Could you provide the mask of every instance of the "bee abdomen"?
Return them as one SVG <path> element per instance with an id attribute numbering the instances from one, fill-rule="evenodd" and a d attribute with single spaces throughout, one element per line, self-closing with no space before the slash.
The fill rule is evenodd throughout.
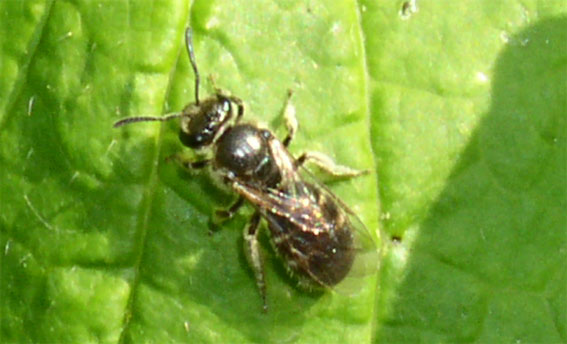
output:
<path id="1" fill-rule="evenodd" d="M 309 281 L 314 287 L 331 287 L 343 280 L 350 270 L 355 256 L 352 233 L 348 226 L 343 226 L 332 231 L 322 232 L 303 230 L 285 218 L 277 218 L 278 226 L 270 225 L 273 243 L 277 252 L 283 259 L 290 270 L 299 275 L 303 281 Z M 286 233 L 282 232 L 279 228 L 286 228 Z"/>

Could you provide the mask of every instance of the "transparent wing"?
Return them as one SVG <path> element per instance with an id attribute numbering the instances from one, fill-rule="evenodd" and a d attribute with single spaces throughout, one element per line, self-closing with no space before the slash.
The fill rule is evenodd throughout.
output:
<path id="1" fill-rule="evenodd" d="M 353 230 L 355 241 L 355 245 L 357 253 L 349 274 L 341 283 L 334 287 L 336 291 L 350 295 L 358 292 L 364 286 L 368 276 L 376 274 L 378 270 L 380 261 L 379 251 L 373 236 L 353 210 L 338 197 L 323 183 L 319 181 L 310 171 L 301 166 L 300 171 L 302 180 L 317 185 L 325 196 L 331 198 L 348 218 Z"/>
<path id="2" fill-rule="evenodd" d="M 333 289 L 350 293 L 357 291 L 359 283 L 354 283 L 352 277 L 361 278 L 377 272 L 378 256 L 377 248 L 372 236 L 354 212 L 339 199 L 323 184 L 319 182 L 306 170 L 302 169 L 301 176 L 295 172 L 288 173 L 280 185 L 280 189 L 262 188 L 258 185 L 235 182 L 232 186 L 259 210 L 276 232 L 286 233 L 290 229 L 284 227 L 293 227 L 300 230 L 294 234 L 301 237 L 301 232 L 310 233 L 328 233 L 334 231 L 339 227 L 347 225 L 352 236 L 344 240 L 344 245 L 348 245 L 348 249 L 354 249 L 354 257 L 346 278 L 342 279 Z M 321 271 L 310 276 L 322 285 L 327 285 L 318 276 L 324 275 L 326 271 Z M 343 243 L 339 241 L 334 244 L 340 249 Z M 320 257 L 322 261 L 332 257 Z M 309 272 L 309 267 L 302 267 Z M 318 251 L 321 255 L 325 252 Z M 329 250 L 328 254 L 332 254 Z"/>

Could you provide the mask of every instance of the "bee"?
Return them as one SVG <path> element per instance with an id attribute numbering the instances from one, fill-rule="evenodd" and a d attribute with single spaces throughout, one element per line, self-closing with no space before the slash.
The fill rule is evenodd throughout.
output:
<path id="1" fill-rule="evenodd" d="M 255 210 L 243 232 L 246 255 L 254 274 L 263 303 L 263 310 L 267 311 L 265 273 L 258 240 L 259 226 L 262 218 L 267 222 L 270 240 L 276 253 L 283 260 L 288 271 L 298 279 L 300 285 L 308 289 L 325 289 L 338 287 L 349 273 L 364 274 L 375 269 L 377 252 L 373 238 L 355 214 L 323 184 L 318 181 L 303 167 L 306 162 L 312 162 L 333 175 L 351 177 L 365 173 L 343 166 L 335 165 L 330 159 L 318 153 L 304 153 L 295 159 L 287 149 L 297 129 L 297 123 L 287 101 L 284 112 L 288 132 L 283 141 L 278 140 L 272 132 L 253 124 L 241 122 L 244 112 L 242 99 L 224 94 L 219 90 L 212 96 L 203 100 L 199 98 L 200 77 L 194 53 L 191 28 L 187 28 L 185 35 L 186 48 L 195 77 L 195 102 L 187 105 L 181 112 L 160 117 L 133 117 L 122 119 L 114 124 L 115 128 L 131 123 L 145 121 L 167 121 L 180 118 L 179 138 L 183 145 L 195 150 L 208 150 L 208 157 L 191 162 L 177 157 L 178 162 L 190 170 L 210 167 L 215 174 L 239 196 L 236 202 L 226 210 L 217 210 L 215 214 L 220 219 L 230 219 L 246 201 L 251 204 Z"/>

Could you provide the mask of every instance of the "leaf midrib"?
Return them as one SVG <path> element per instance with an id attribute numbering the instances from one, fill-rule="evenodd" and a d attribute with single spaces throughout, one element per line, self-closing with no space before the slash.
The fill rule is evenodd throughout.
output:
<path id="1" fill-rule="evenodd" d="M 144 262 L 144 255 L 147 241 L 148 225 L 149 218 L 151 213 L 155 194 L 159 179 L 158 176 L 158 171 L 160 164 L 160 154 L 165 130 L 165 126 L 160 125 L 154 153 L 151 161 L 153 161 L 144 192 L 143 201 L 143 212 L 142 219 L 134 237 L 139 238 L 134 246 L 134 250 L 136 255 L 133 267 L 134 271 L 134 275 L 128 298 L 127 304 L 124 310 L 120 336 L 118 343 L 124 344 L 128 335 L 129 326 L 133 316 L 134 304 L 137 290 L 140 284 L 141 274 L 141 267 Z M 182 45 L 180 45 L 177 52 L 176 57 L 169 73 L 168 81 L 161 106 L 161 114 L 167 113 L 167 101 L 173 86 L 173 82 L 179 59 L 183 51 Z"/>
<path id="2" fill-rule="evenodd" d="M 367 137 L 369 140 L 368 144 L 372 153 L 371 155 L 372 169 L 376 172 L 377 168 L 376 153 L 371 143 L 372 139 L 371 113 L 371 103 L 369 85 L 369 81 L 370 77 L 367 54 L 366 37 L 362 20 L 362 5 L 359 0 L 355 2 L 360 45 L 359 48 L 361 52 L 363 80 L 364 106 L 364 110 L 366 114 L 366 121 L 368 133 Z M 380 280 L 377 275 L 375 287 L 374 288 L 370 324 L 370 341 L 371 343 L 375 342 L 375 334 L 378 328 L 377 317 L 378 312 L 376 303 Z M 379 185 L 378 175 L 375 173 L 376 183 L 376 199 L 375 208 L 380 212 L 380 193 L 378 189 Z M 381 258 L 385 252 L 384 245 L 384 241 L 379 238 L 380 256 Z M 380 222 L 378 222 L 378 226 L 380 226 Z"/>
<path id="3" fill-rule="evenodd" d="M 5 128 L 11 118 L 17 117 L 17 111 L 15 111 L 16 102 L 25 84 L 28 77 L 29 67 L 32 63 L 36 55 L 39 45 L 39 44 L 44 36 L 46 26 L 51 16 L 51 11 L 55 0 L 49 0 L 46 5 L 46 10 L 39 22 L 36 29 L 29 42 L 26 51 L 30 52 L 26 56 L 26 60 L 21 65 L 20 71 L 7 98 L 8 99 L 5 105 L 4 109 L 0 110 L 0 114 L 5 114 L 0 121 L 0 133 L 5 132 Z"/>

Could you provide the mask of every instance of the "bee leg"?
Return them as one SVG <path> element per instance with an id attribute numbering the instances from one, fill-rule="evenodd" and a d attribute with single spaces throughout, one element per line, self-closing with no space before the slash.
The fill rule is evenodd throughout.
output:
<path id="1" fill-rule="evenodd" d="M 204 160 L 198 161 L 181 161 L 181 163 L 185 168 L 190 169 L 200 169 L 206 167 L 210 162 L 209 158 Z"/>
<path id="2" fill-rule="evenodd" d="M 200 169 L 205 167 L 208 166 L 211 161 L 210 159 L 206 159 L 197 161 L 194 161 L 186 160 L 178 154 L 174 154 L 165 158 L 165 162 L 169 162 L 173 160 L 180 164 L 184 167 L 189 170 L 196 169 Z"/>
<path id="3" fill-rule="evenodd" d="M 218 223 L 223 221 L 228 220 L 234 216 L 234 215 L 244 203 L 244 199 L 241 195 L 237 201 L 233 204 L 227 209 L 217 209 L 215 212 L 215 222 Z"/>
<path id="4" fill-rule="evenodd" d="M 254 272 L 256 283 L 262 298 L 264 312 L 267 312 L 268 307 L 266 300 L 266 290 L 264 270 L 257 234 L 258 236 L 258 226 L 261 218 L 260 214 L 257 210 L 252 216 L 248 225 L 244 231 L 244 248 L 248 261 Z"/>
<path id="5" fill-rule="evenodd" d="M 369 170 L 357 170 L 343 165 L 339 165 L 335 163 L 332 159 L 325 155 L 321 153 L 315 152 L 306 152 L 299 156 L 296 161 L 297 166 L 302 166 L 305 162 L 310 162 L 316 165 L 324 171 L 331 175 L 335 177 L 342 177 L 351 178 L 360 176 L 366 174 L 370 172 Z"/>
<path id="6" fill-rule="evenodd" d="M 296 116 L 295 108 L 291 102 L 291 98 L 294 92 L 290 89 L 288 92 L 286 100 L 284 105 L 283 114 L 286 126 L 288 133 L 283 142 L 284 147 L 288 147 L 292 140 L 297 130 L 298 126 L 298 122 Z"/>
<path id="7" fill-rule="evenodd" d="M 244 113 L 244 108 L 243 101 L 239 98 L 233 96 L 229 96 L 230 101 L 231 101 L 237 105 L 237 115 L 235 121 L 235 123 L 238 123 L 242 117 Z"/>

